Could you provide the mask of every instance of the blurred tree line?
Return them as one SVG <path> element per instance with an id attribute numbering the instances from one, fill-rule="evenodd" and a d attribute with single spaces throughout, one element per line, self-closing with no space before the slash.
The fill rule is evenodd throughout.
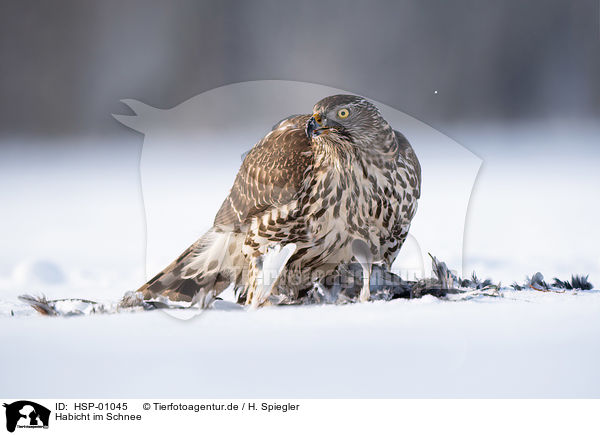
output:
<path id="1" fill-rule="evenodd" d="M 120 126 L 110 118 L 110 113 L 124 111 L 118 99 L 135 98 L 157 107 L 169 108 L 207 89 L 241 81 L 267 79 L 295 80 L 325 84 L 368 96 L 431 123 L 534 119 L 550 117 L 597 117 L 600 113 L 600 4 L 594 0 L 495 1 L 435 0 L 346 2 L 342 1 L 198 1 L 182 0 L 153 2 L 138 0 L 76 1 L 1 1 L 0 6 L 0 135 L 31 134 L 43 135 L 92 134 L 122 131 Z"/>

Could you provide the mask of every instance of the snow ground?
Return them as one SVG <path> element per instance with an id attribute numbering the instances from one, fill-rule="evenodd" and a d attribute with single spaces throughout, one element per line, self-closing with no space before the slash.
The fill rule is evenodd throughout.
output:
<path id="1" fill-rule="evenodd" d="M 600 291 L 556 293 L 504 291 L 504 298 L 483 298 L 460 302 L 441 301 L 429 296 L 416 300 L 399 300 L 340 306 L 273 307 L 252 311 L 209 310 L 185 322 L 160 311 L 64 318 L 41 317 L 23 306 L 14 317 L 7 316 L 5 303 L 0 316 L 0 339 L 3 351 L 0 390 L 7 397 L 255 397 L 341 398 L 346 397 L 430 398 L 481 397 L 541 398 L 548 397 L 600 397 Z"/>
<path id="2" fill-rule="evenodd" d="M 0 139 L 0 349 L 0 395 L 18 397 L 562 397 L 600 397 L 600 293 L 596 291 L 563 294 L 504 291 L 505 298 L 483 298 L 462 302 L 445 302 L 430 298 L 340 306 L 266 308 L 255 312 L 214 310 L 184 322 L 162 311 L 68 318 L 43 318 L 16 299 L 20 293 L 44 294 L 50 298 L 78 297 L 113 303 L 182 251 L 207 228 L 233 180 L 241 155 L 255 139 L 233 132 L 224 139 L 219 131 L 219 144 L 207 137 L 196 140 L 213 146 L 178 173 L 161 174 L 172 183 L 152 191 L 165 202 L 151 214 L 153 222 L 171 232 L 149 235 L 157 265 L 147 263 L 144 202 L 141 195 L 140 164 L 141 137 L 133 134 L 130 142 L 81 138 L 76 145 L 9 139 Z M 597 125 L 559 122 L 541 125 L 464 127 L 453 139 L 477 152 L 483 161 L 469 204 L 462 257 L 450 254 L 456 248 L 440 242 L 450 233 L 445 225 L 465 211 L 448 200 L 439 186 L 448 167 L 460 174 L 452 159 L 422 149 L 427 143 L 408 136 L 425 165 L 423 198 L 412 229 L 424 238 L 403 248 L 402 256 L 413 251 L 432 252 L 451 267 L 508 284 L 541 270 L 549 282 L 555 276 L 566 280 L 571 273 L 588 274 L 597 288 L 600 281 L 600 209 L 596 198 L 600 181 Z M 268 125 L 255 124 L 251 133 L 258 136 L 274 123 L 271 117 Z M 412 134 L 426 139 L 440 136 L 415 127 Z M 148 160 L 142 171 L 162 171 Z"/>
<path id="3" fill-rule="evenodd" d="M 140 151 L 135 146 L 116 148 L 107 147 L 56 156 L 50 150 L 26 148 L 0 160 L 0 179 L 10 188 L 0 191 L 4 207 L 0 231 L 3 244 L 0 253 L 0 395 L 7 397 L 488 397 L 600 397 L 600 292 L 561 293 L 507 292 L 505 299 L 487 298 L 464 302 L 443 302 L 430 298 L 340 306 L 268 308 L 257 311 L 210 311 L 185 322 L 161 311 L 71 318 L 44 318 L 16 300 L 18 294 L 44 292 L 49 298 L 76 297 L 112 302 L 144 282 L 144 216 L 136 167 Z M 552 212 L 554 189 L 562 182 L 559 193 L 569 189 L 584 198 L 592 197 L 599 175 L 587 169 L 596 163 L 584 153 L 571 154 L 564 179 L 540 170 L 532 182 L 526 160 L 489 153 L 472 200 L 465 247 L 467 274 L 473 267 L 481 278 L 491 277 L 508 284 L 540 269 L 549 281 L 554 276 L 568 278 L 570 273 L 588 273 L 598 289 L 597 204 L 569 200 L 572 211 Z M 210 188 L 226 190 L 231 177 L 220 176 L 224 184 Z M 223 192 L 218 191 L 212 205 L 216 208 Z M 550 156 L 541 159 L 545 168 L 551 167 Z M 168 259 L 177 254 L 183 245 L 166 254 Z M 38 156 L 40 162 L 31 162 L 30 155 Z M 424 228 L 437 222 L 421 222 Z"/>
<path id="4" fill-rule="evenodd" d="M 505 299 L 490 298 L 464 302 L 443 302 L 431 299 L 345 306 L 267 308 L 256 312 L 211 311 L 185 322 L 160 311 L 70 318 L 44 318 L 16 300 L 18 294 L 44 292 L 49 298 L 76 297 L 112 302 L 144 282 L 144 212 L 136 168 L 140 149 L 131 145 L 119 148 L 99 147 L 68 154 L 26 145 L 0 160 L 0 177 L 9 188 L 0 192 L 5 207 L 0 228 L 3 244 L 0 253 L 0 392 L 7 397 L 475 397 L 600 397 L 600 295 L 597 291 L 548 295 L 532 291 L 507 293 Z M 550 281 L 554 275 L 567 279 L 570 273 L 589 273 L 597 289 L 598 280 L 597 205 L 570 200 L 571 211 L 552 212 L 554 188 L 589 198 L 597 188 L 598 174 L 589 170 L 596 160 L 581 152 L 570 155 L 563 179 L 542 169 L 532 181 L 526 160 L 491 152 L 486 157 L 471 204 L 465 247 L 466 272 L 475 269 L 481 278 L 490 277 L 508 284 L 540 269 Z M 231 179 L 222 175 L 223 185 L 213 185 L 215 209 Z M 550 155 L 540 158 L 545 169 L 553 167 Z M 185 245 L 166 253 L 169 259 Z M 438 224 L 425 220 L 423 227 Z"/>

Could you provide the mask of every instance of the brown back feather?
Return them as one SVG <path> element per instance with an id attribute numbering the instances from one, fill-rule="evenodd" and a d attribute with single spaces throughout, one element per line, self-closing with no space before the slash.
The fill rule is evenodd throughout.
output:
<path id="1" fill-rule="evenodd" d="M 394 132 L 398 146 L 398 150 L 403 159 L 408 162 L 413 166 L 414 170 L 414 175 L 416 178 L 417 193 L 416 198 L 420 198 L 421 188 L 421 168 L 420 163 L 412 147 L 409 142 L 403 134 L 396 130 Z"/>
<path id="2" fill-rule="evenodd" d="M 301 187 L 306 170 L 312 162 L 311 144 L 305 133 L 305 127 L 310 115 L 299 115 L 282 121 L 250 151 L 244 160 L 228 196 L 223 203 L 216 216 L 214 224 L 217 227 L 238 229 L 255 216 L 274 206 L 285 204 L 293 200 L 297 195 Z"/>
<path id="3" fill-rule="evenodd" d="M 300 115 L 283 120 L 248 153 L 239 171 L 229 194 L 216 216 L 213 229 L 182 253 L 178 258 L 139 289 L 145 300 L 161 295 L 175 301 L 191 301 L 194 295 L 202 288 L 213 288 L 218 292 L 226 288 L 230 281 L 230 277 L 215 270 L 205 274 L 201 267 L 194 276 L 187 276 L 183 270 L 192 263 L 198 254 L 210 247 L 214 231 L 224 233 L 231 231 L 240 231 L 245 223 L 258 214 L 272 206 L 284 204 L 294 199 L 301 187 L 306 170 L 312 162 L 311 145 L 305 133 L 305 127 L 309 115 Z"/>

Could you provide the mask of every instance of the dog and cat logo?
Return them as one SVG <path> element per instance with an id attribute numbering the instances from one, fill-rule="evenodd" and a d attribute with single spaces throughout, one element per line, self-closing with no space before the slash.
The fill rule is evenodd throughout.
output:
<path id="1" fill-rule="evenodd" d="M 32 401 L 21 400 L 8 404 L 4 403 L 6 418 L 6 428 L 10 433 L 14 432 L 16 428 L 43 428 L 47 429 L 49 424 L 50 415 L 51 411 L 45 407 Z"/>

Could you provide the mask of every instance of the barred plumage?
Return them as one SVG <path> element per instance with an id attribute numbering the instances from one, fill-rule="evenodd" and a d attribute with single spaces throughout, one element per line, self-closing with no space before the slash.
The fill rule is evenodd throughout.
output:
<path id="1" fill-rule="evenodd" d="M 189 301 L 209 292 L 219 293 L 231 283 L 239 290 L 240 302 L 252 303 L 262 278 L 262 259 L 270 248 L 293 244 L 295 250 L 268 292 L 293 300 L 312 286 L 316 279 L 334 272 L 339 265 L 359 260 L 355 241 L 365 244 L 370 253 L 368 262 L 389 268 L 405 240 L 420 197 L 421 174 L 418 160 L 406 138 L 383 119 L 377 108 L 362 97 L 350 95 L 337 95 L 323 99 L 314 106 L 313 115 L 295 115 L 280 122 L 246 156 L 229 194 L 216 215 L 213 228 L 163 271 L 139 289 L 146 299 L 162 295 L 174 300 Z"/>

